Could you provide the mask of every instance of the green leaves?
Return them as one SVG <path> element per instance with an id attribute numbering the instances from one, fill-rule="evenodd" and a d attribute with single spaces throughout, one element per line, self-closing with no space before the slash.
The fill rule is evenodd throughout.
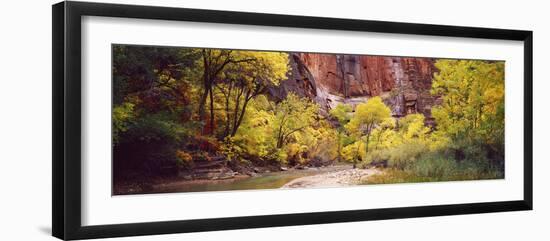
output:
<path id="1" fill-rule="evenodd" d="M 114 107 L 112 111 L 112 121 L 113 143 L 118 143 L 119 139 L 119 134 L 127 131 L 129 123 L 135 118 L 134 111 L 134 104 L 127 102 L 122 104 Z"/>
<path id="2" fill-rule="evenodd" d="M 338 104 L 335 108 L 330 110 L 329 114 L 338 121 L 341 126 L 343 126 L 349 122 L 351 118 L 351 113 L 353 110 L 351 105 L 347 104 Z"/>

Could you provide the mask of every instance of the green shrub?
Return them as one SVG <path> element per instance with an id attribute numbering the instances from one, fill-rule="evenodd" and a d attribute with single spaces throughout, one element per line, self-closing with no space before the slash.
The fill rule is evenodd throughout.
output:
<path id="1" fill-rule="evenodd" d="M 429 148 L 424 144 L 420 142 L 409 142 L 395 147 L 388 150 L 388 160 L 390 166 L 399 169 L 404 169 L 413 162 L 419 159 L 422 154 L 428 152 Z"/>
<path id="2" fill-rule="evenodd" d="M 389 160 L 390 156 L 390 152 L 388 150 L 384 149 L 379 149 L 371 151 L 366 155 L 365 161 L 363 162 L 369 163 L 382 161 Z"/>
<path id="3" fill-rule="evenodd" d="M 419 159 L 419 160 L 412 163 L 405 169 L 409 172 L 418 177 L 428 178 L 432 181 L 442 181 L 465 180 L 494 179 L 503 177 L 503 173 L 496 167 L 491 166 L 489 162 L 485 161 L 475 161 L 469 160 L 457 161 L 441 154 L 442 153 L 432 153 L 423 155 Z"/>
<path id="4" fill-rule="evenodd" d="M 422 158 L 419 160 L 414 162 L 408 169 L 417 176 L 434 178 L 437 179 L 442 179 L 446 177 L 450 177 L 456 175 L 458 171 L 458 167 L 457 163 L 453 160 L 445 158 L 439 157 L 434 157 L 430 158 Z"/>
<path id="5" fill-rule="evenodd" d="M 378 174 L 374 174 L 362 182 L 362 184 L 386 184 L 407 183 L 411 183 L 428 182 L 433 181 L 429 178 L 423 177 L 418 176 L 413 173 L 409 171 L 400 170 L 396 169 L 388 169 L 383 172 Z"/>
<path id="6" fill-rule="evenodd" d="M 135 117 L 134 110 L 134 103 L 125 102 L 120 105 L 114 106 L 112 112 L 112 134 L 114 143 L 118 143 L 119 139 L 119 135 L 127 131 L 129 126 Z"/>

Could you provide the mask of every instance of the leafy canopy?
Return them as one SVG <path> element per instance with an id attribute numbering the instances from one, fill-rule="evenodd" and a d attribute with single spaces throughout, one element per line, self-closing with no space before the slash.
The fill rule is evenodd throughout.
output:
<path id="1" fill-rule="evenodd" d="M 442 97 L 442 103 L 431 110 L 437 124 L 438 135 L 450 137 L 454 144 L 455 148 L 464 149 L 486 146 L 488 151 L 492 152 L 494 156 L 499 156 L 503 160 L 504 150 L 504 62 L 499 62 L 468 60 L 438 60 L 435 65 L 440 71 L 434 76 L 431 93 Z"/>

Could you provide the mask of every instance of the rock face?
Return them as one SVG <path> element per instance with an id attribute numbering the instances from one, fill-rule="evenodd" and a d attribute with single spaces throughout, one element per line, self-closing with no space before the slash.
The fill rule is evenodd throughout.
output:
<path id="1" fill-rule="evenodd" d="M 291 53 L 289 58 L 292 71 L 288 78 L 272 94 L 282 97 L 291 91 L 301 96 L 306 96 L 319 103 L 323 111 L 327 111 L 341 103 L 351 104 L 354 108 L 357 104 L 365 101 L 374 96 L 381 96 L 385 102 L 392 110 L 393 116 L 400 117 L 410 113 L 421 113 L 425 115 L 428 122 L 432 121 L 431 114 L 431 107 L 435 104 L 437 97 L 431 95 L 430 90 L 433 75 L 436 71 L 433 58 L 393 57 L 358 55 L 305 53 Z"/>

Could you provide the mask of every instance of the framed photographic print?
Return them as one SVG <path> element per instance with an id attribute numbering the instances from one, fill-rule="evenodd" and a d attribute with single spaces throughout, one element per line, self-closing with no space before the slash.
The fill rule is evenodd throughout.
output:
<path id="1" fill-rule="evenodd" d="M 53 235 L 62 239 L 78 239 L 266 227 L 524 210 L 532 210 L 532 31 L 527 31 L 237 12 L 67 1 L 53 5 Z"/>

